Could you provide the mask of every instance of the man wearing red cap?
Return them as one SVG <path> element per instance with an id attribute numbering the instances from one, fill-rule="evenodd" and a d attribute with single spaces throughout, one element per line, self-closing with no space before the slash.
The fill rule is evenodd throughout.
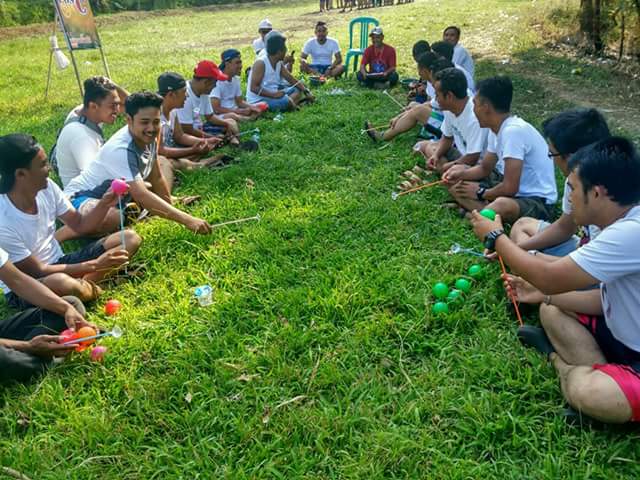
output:
<path id="1" fill-rule="evenodd" d="M 218 80 L 226 81 L 230 78 L 219 70 L 218 66 L 213 62 L 204 60 L 198 63 L 194 71 L 193 79 L 187 82 L 187 97 L 183 108 L 177 110 L 177 116 L 183 130 L 186 134 L 202 138 L 215 137 L 217 133 L 225 133 L 231 145 L 239 145 L 239 129 L 236 121 L 232 119 L 224 119 L 215 115 L 209 97 Z M 206 125 L 201 122 L 203 117 L 208 121 Z"/>

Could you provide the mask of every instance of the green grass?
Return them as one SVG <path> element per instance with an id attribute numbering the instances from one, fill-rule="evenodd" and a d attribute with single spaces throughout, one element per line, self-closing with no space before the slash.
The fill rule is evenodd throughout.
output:
<path id="1" fill-rule="evenodd" d="M 112 349 L 104 366 L 88 363 L 86 356 L 78 356 L 31 385 L 9 387 L 0 392 L 0 464 L 20 470 L 34 479 L 297 478 L 638 478 L 636 429 L 582 430 L 567 426 L 558 415 L 564 405 L 552 367 L 515 340 L 516 319 L 508 313 L 494 264 L 461 306 L 442 319 L 430 315 L 432 283 L 441 280 L 451 283 L 464 273 L 473 260 L 444 254 L 453 242 L 478 247 L 468 225 L 440 206 L 447 196 L 435 189 L 392 202 L 390 196 L 399 172 L 415 163 L 408 153 L 415 136 L 407 133 L 381 151 L 358 133 L 364 120 L 385 121 L 395 106 L 380 93 L 360 90 L 351 81 L 340 83 L 349 96 L 328 96 L 331 85 L 318 90 L 319 102 L 277 123 L 261 120 L 261 152 L 242 155 L 242 163 L 220 172 L 199 172 L 185 176 L 178 194 L 200 193 L 205 199 L 190 211 L 216 222 L 260 212 L 264 221 L 220 230 L 209 236 L 194 236 L 181 226 L 157 219 L 135 227 L 145 240 L 137 260 L 148 266 L 144 279 L 112 287 L 104 297 L 121 299 L 125 307 L 116 322 L 127 330 L 120 342 L 104 342 Z M 604 108 L 615 101 L 602 86 L 611 80 L 598 65 L 577 85 L 563 64 L 578 61 L 551 57 L 539 49 L 544 39 L 529 26 L 531 1 L 504 0 L 423 2 L 365 12 L 381 19 L 390 42 L 398 47 L 402 74 L 416 76 L 410 61 L 410 47 L 417 38 L 437 39 L 445 24 L 460 23 L 466 44 L 479 57 L 478 78 L 507 71 L 516 84 L 515 111 L 537 125 L 550 114 L 577 103 L 562 92 L 581 93 Z M 344 48 L 349 14 L 311 15 L 315 1 L 177 12 L 158 16 L 102 17 L 102 33 L 114 78 L 129 89 L 154 88 L 157 75 L 168 68 L 188 75 L 197 60 L 217 57 L 224 47 L 240 46 L 247 59 L 255 25 L 266 16 L 288 34 L 297 52 L 318 18 L 326 18 Z M 3 74 L 0 78 L 0 133 L 30 131 L 50 147 L 65 114 L 79 100 L 71 72 L 56 73 L 50 102 L 42 102 L 48 54 L 46 37 L 18 37 L 0 42 Z M 207 281 L 216 287 L 215 305 L 199 309 L 191 300 L 191 288 Z M 80 53 L 83 77 L 99 71 L 96 53 Z M 90 318 L 110 326 L 113 321 L 100 315 L 102 300 L 90 309 Z M 636 125 L 620 121 L 621 132 L 635 133 Z M 554 75 L 554 86 L 536 72 Z M 255 180 L 255 190 L 246 188 L 246 178 Z"/>

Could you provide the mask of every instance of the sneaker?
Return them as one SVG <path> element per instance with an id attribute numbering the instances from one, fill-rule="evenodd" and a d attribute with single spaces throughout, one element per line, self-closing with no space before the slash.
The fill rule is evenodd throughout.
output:
<path id="1" fill-rule="evenodd" d="M 534 348 L 544 355 L 548 358 L 550 354 L 556 351 L 542 328 L 529 325 L 525 325 L 518 328 L 517 335 L 518 338 L 523 345 Z"/>

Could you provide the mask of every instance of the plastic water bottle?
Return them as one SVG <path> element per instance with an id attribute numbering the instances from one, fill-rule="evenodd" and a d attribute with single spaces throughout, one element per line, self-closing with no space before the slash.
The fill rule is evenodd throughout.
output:
<path id="1" fill-rule="evenodd" d="M 203 307 L 211 305 L 213 302 L 213 288 L 209 285 L 205 285 L 194 288 L 194 296 L 198 302 L 200 306 L 204 306 Z"/>
<path id="2" fill-rule="evenodd" d="M 282 113 L 278 113 L 274 118 L 273 121 L 277 122 L 281 122 L 284 118 L 284 117 Z"/>
<path id="3" fill-rule="evenodd" d="M 251 138 L 255 143 L 259 143 L 260 141 L 260 136 L 259 132 L 255 132 L 252 136 Z"/>

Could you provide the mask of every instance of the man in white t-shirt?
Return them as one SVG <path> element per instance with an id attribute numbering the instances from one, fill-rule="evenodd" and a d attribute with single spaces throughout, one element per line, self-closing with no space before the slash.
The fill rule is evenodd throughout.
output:
<path id="1" fill-rule="evenodd" d="M 66 329 L 76 329 L 86 326 L 94 326 L 87 323 L 84 317 L 86 313 L 84 306 L 78 298 L 69 296 L 62 298 L 50 290 L 47 286 L 22 272 L 10 261 L 7 253 L 0 247 L 0 281 L 32 306 L 22 311 L 0 321 L 0 384 L 11 381 L 27 381 L 45 371 L 55 357 L 67 356 L 76 347 L 61 345 L 59 333 Z"/>
<path id="2" fill-rule="evenodd" d="M 557 197 L 554 166 L 548 155 L 548 146 L 541 134 L 530 124 L 510 113 L 513 90 L 512 81 L 507 77 L 499 76 L 483 80 L 478 85 L 478 91 L 474 98 L 474 111 L 481 127 L 490 129 L 488 140 L 487 153 L 479 164 L 469 169 L 451 168 L 442 177 L 448 184 L 453 186 L 450 190 L 456 202 L 467 211 L 485 208 L 491 209 L 500 214 L 505 221 L 512 223 L 524 216 L 547 220 L 551 218 Z M 495 168 L 503 177 L 501 181 L 494 180 L 491 175 Z"/>
<path id="3" fill-rule="evenodd" d="M 325 22 L 320 21 L 316 23 L 315 32 L 315 37 L 309 39 L 304 45 L 302 51 L 300 68 L 302 72 L 312 75 L 323 76 L 331 78 L 338 78 L 344 71 L 344 67 L 338 42 L 334 39 L 328 37 L 328 28 Z M 311 62 L 307 63 L 308 56 L 311 56 Z"/>
<path id="4" fill-rule="evenodd" d="M 535 251 L 540 257 L 552 260 L 558 256 L 564 256 L 596 237 L 599 232 L 598 226 L 590 225 L 581 228 L 581 236 L 576 236 L 576 224 L 573 217 L 570 199 L 571 189 L 566 180 L 562 202 L 562 216 L 552 224 L 537 219 L 526 217 L 520 218 L 513 226 L 510 233 L 510 238 L 526 251 Z M 558 169 L 567 177 L 569 173 L 568 164 L 570 156 L 584 146 L 609 137 L 610 133 L 607 123 L 602 114 L 595 109 L 576 109 L 566 111 L 546 120 L 543 125 L 543 132 L 549 144 L 549 155 L 552 156 Z"/>
<path id="5" fill-rule="evenodd" d="M 239 145 L 239 130 L 237 122 L 232 119 L 225 119 L 216 115 L 211 104 L 209 96 L 217 81 L 230 79 L 222 73 L 214 62 L 204 60 L 198 63 L 194 70 L 193 79 L 187 82 L 186 91 L 186 99 L 183 107 L 177 110 L 177 117 L 184 132 L 195 137 L 208 138 L 224 135 L 231 145 Z"/>
<path id="6" fill-rule="evenodd" d="M 621 137 L 611 137 L 582 148 L 570 157 L 568 182 L 571 188 L 572 215 L 578 225 L 595 225 L 603 231 L 593 240 L 568 255 L 549 262 L 528 254 L 504 234 L 500 217 L 490 221 L 474 211 L 472 221 L 476 235 L 485 242 L 486 248 L 496 251 L 513 271 L 518 271 L 522 278 L 505 276 L 507 291 L 521 301 L 528 303 L 541 303 L 540 318 L 543 329 L 531 326 L 520 327 L 518 334 L 521 341 L 545 354 L 557 370 L 565 399 L 576 412 L 569 410 L 568 415 L 585 415 L 606 423 L 640 422 L 640 279 L 640 188 L 640 156 L 631 142 Z M 600 284 L 600 290 L 584 290 L 595 284 Z"/>
<path id="7" fill-rule="evenodd" d="M 171 194 L 158 161 L 157 143 L 161 129 L 160 110 L 163 100 L 159 95 L 151 92 L 138 92 L 129 96 L 125 104 L 127 125 L 114 134 L 105 144 L 99 155 L 80 176 L 75 178 L 67 187 L 64 192 L 70 199 L 74 207 L 81 211 L 91 211 L 95 206 L 96 199 L 101 198 L 108 189 L 114 179 L 122 179 L 128 183 L 130 197 L 141 209 L 145 209 L 158 216 L 181 223 L 195 233 L 206 234 L 212 229 L 206 221 L 192 216 L 171 206 Z M 119 212 L 115 209 L 111 209 L 100 227 L 100 231 L 116 231 L 119 227 Z M 152 185 L 149 189 L 147 182 Z"/>
<path id="8" fill-rule="evenodd" d="M 220 143 L 220 139 L 213 137 L 203 139 L 186 134 L 177 120 L 177 110 L 183 106 L 186 98 L 186 81 L 180 74 L 173 72 L 166 72 L 157 77 L 158 93 L 163 99 L 161 110 L 161 139 L 159 149 L 159 155 L 167 159 L 170 163 L 174 170 L 192 170 L 206 167 L 220 160 L 215 157 L 204 158 Z"/>
<path id="9" fill-rule="evenodd" d="M 58 136 L 56 144 L 51 153 L 51 162 L 57 172 L 64 188 L 74 177 L 80 174 L 97 155 L 105 141 L 102 129 L 102 124 L 113 124 L 121 112 L 127 93 L 106 77 L 97 76 L 85 80 L 83 104 L 80 108 L 76 108 L 70 112 Z"/>
<path id="10" fill-rule="evenodd" d="M 32 136 L 21 134 L 12 134 L 0 138 L 0 247 L 7 252 L 11 261 L 21 271 L 39 280 L 60 296 L 73 295 L 84 301 L 95 299 L 102 291 L 94 284 L 126 264 L 139 247 L 142 239 L 129 229 L 124 232 L 125 245 L 121 245 L 121 235 L 113 234 L 98 240 L 77 251 L 65 255 L 55 237 L 56 221 L 60 220 L 78 234 L 88 234 L 97 230 L 110 208 L 118 201 L 116 196 L 109 188 L 101 197 L 92 211 L 84 214 L 77 211 L 54 182 L 48 177 L 50 169 L 47 157 L 43 149 Z M 5 284 L 0 282 L 1 287 L 10 306 L 23 306 L 22 300 Z"/>
<path id="11" fill-rule="evenodd" d="M 224 118 L 230 118 L 240 122 L 257 119 L 263 111 L 258 105 L 251 105 L 243 98 L 240 80 L 240 76 L 243 66 L 240 52 L 235 49 L 227 49 L 221 54 L 222 62 L 219 67 L 230 80 L 224 81 L 217 81 L 215 86 L 210 95 L 211 102 L 214 112 Z"/>
<path id="12" fill-rule="evenodd" d="M 259 37 L 253 40 L 252 47 L 257 57 L 264 50 L 265 46 L 265 37 L 273 28 L 272 23 L 267 19 L 263 19 L 259 24 L 258 29 Z"/>
<path id="13" fill-rule="evenodd" d="M 459 43 L 461 32 L 458 26 L 448 26 L 443 33 L 443 41 L 444 41 L 452 45 L 454 49 L 452 60 L 453 63 L 462 67 L 470 74 L 472 78 L 475 76 L 475 66 L 472 58 L 468 51 Z"/>

